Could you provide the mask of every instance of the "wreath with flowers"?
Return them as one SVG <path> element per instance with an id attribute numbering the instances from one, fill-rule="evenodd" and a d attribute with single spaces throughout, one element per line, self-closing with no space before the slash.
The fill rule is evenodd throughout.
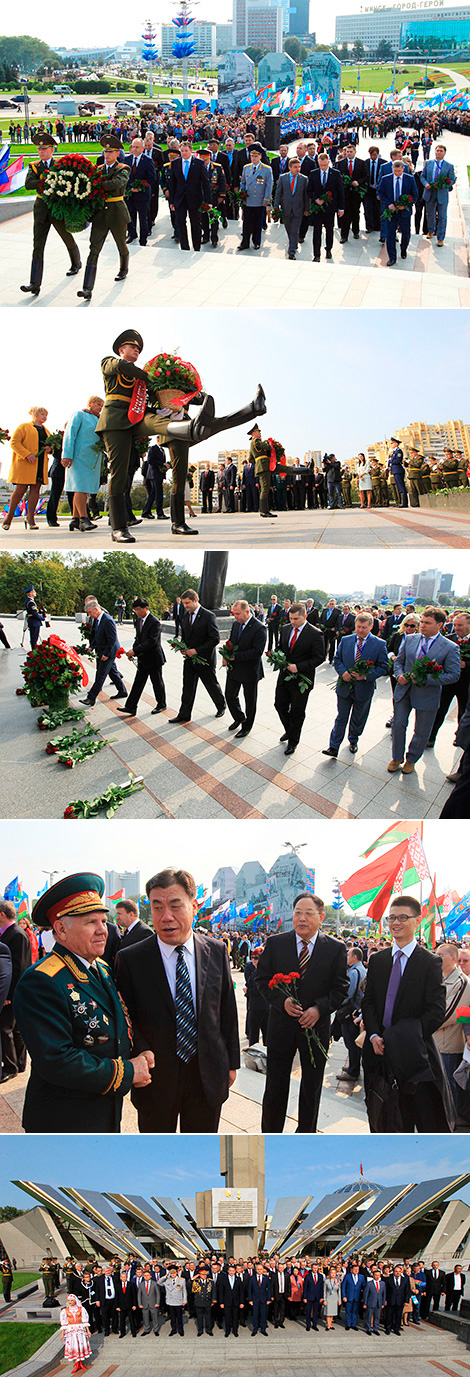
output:
<path id="1" fill-rule="evenodd" d="M 102 166 L 96 167 L 83 155 L 73 154 L 58 158 L 41 177 L 38 184 L 38 193 L 44 199 L 53 218 L 63 221 L 66 229 L 73 233 L 84 229 L 98 211 L 102 209 L 106 196 L 106 188 L 104 183 Z"/>

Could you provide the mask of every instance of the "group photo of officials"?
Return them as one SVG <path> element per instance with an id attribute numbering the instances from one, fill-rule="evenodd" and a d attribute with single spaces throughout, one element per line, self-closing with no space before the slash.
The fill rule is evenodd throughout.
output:
<path id="1" fill-rule="evenodd" d="M 343 1041 L 347 1061 L 337 1075 L 337 1089 L 362 1081 L 370 1133 L 466 1132 L 470 1125 L 470 1080 L 468 1076 L 470 977 L 470 949 L 448 938 L 432 940 L 421 935 L 422 905 L 405 891 L 392 897 L 381 933 L 360 938 L 333 934 L 321 896 L 302 890 L 294 896 L 290 921 L 272 933 L 265 922 L 263 933 L 209 931 L 198 923 L 197 884 L 189 871 L 168 866 L 147 879 L 149 923 L 142 922 L 136 901 L 120 899 L 112 919 L 104 899 L 104 878 L 93 872 L 72 874 L 48 886 L 33 908 L 30 922 L 18 923 L 13 902 L 0 899 L 0 950 L 5 976 L 1 1029 L 4 1075 L 9 1080 L 28 1068 L 22 1123 L 26 1133 L 119 1133 L 127 1094 L 134 1110 L 132 1133 L 216 1133 L 246 1046 L 264 1050 L 261 1132 L 285 1132 L 293 1068 L 298 1068 L 297 1133 L 316 1133 L 332 1042 Z"/>

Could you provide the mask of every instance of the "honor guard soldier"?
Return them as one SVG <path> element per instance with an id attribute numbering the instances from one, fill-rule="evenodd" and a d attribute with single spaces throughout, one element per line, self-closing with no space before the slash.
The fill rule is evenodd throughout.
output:
<path id="1" fill-rule="evenodd" d="M 460 479 L 459 476 L 459 466 L 458 459 L 454 453 L 449 447 L 444 450 L 444 457 L 441 464 L 441 471 L 444 485 L 451 489 L 459 486 Z"/>
<path id="2" fill-rule="evenodd" d="M 414 507 L 419 506 L 419 496 L 423 494 L 424 490 L 422 483 L 422 466 L 424 462 L 424 456 L 419 453 L 415 448 L 410 448 L 408 461 L 404 461 L 407 469 L 408 487 L 410 498 L 410 505 Z"/>
<path id="3" fill-rule="evenodd" d="M 431 476 L 430 478 L 431 470 L 428 458 L 424 457 L 421 468 L 421 481 L 423 493 L 426 494 L 431 492 Z"/>
<path id="4" fill-rule="evenodd" d="M 25 615 L 27 627 L 30 638 L 31 649 L 34 649 L 38 641 L 41 628 L 46 619 L 45 616 L 39 609 L 36 602 L 36 590 L 32 584 L 25 592 Z"/>
<path id="5" fill-rule="evenodd" d="M 38 188 L 42 178 L 46 176 L 49 169 L 53 164 L 53 156 L 56 141 L 52 136 L 41 130 L 31 141 L 37 145 L 39 159 L 30 164 L 26 175 L 25 186 L 26 190 L 37 190 L 33 211 L 33 251 L 29 284 L 20 287 L 23 292 L 38 296 L 41 288 L 43 273 L 44 250 L 51 226 L 55 229 L 67 248 L 70 259 L 70 267 L 66 275 L 71 276 L 76 275 L 81 268 L 80 251 L 72 235 L 61 221 L 52 216 L 46 202 Z"/>
<path id="6" fill-rule="evenodd" d="M 0 1273 L 2 1280 L 2 1287 L 4 1302 L 7 1306 L 11 1301 L 11 1292 L 13 1280 L 13 1272 L 11 1264 L 8 1258 L 6 1257 L 0 1262 Z"/>
<path id="7" fill-rule="evenodd" d="M 43 1304 L 43 1308 L 58 1304 L 54 1299 L 54 1294 L 56 1287 L 56 1277 L 55 1266 L 52 1258 L 45 1257 L 39 1267 L 39 1271 L 42 1277 L 45 1298 Z"/>
<path id="8" fill-rule="evenodd" d="M 373 506 L 380 507 L 382 494 L 381 482 L 382 470 L 380 463 L 375 459 L 370 462 L 370 473 L 372 485 L 373 502 Z"/>
<path id="9" fill-rule="evenodd" d="M 106 922 L 107 909 L 103 903 L 104 879 L 93 873 L 79 873 L 61 879 L 40 897 L 33 910 L 33 921 L 41 928 L 53 928 L 56 945 L 50 955 L 27 970 L 19 980 L 14 997 L 14 1013 L 31 1058 L 31 1071 L 24 1102 L 23 1125 L 26 1132 L 67 1133 L 72 1132 L 119 1133 L 123 1098 L 133 1085 L 150 1085 L 149 1067 L 155 1060 L 150 1052 L 131 1059 L 131 1034 L 127 1014 L 107 965 L 102 959 L 108 933 Z"/>
<path id="10" fill-rule="evenodd" d="M 433 458 L 431 458 L 430 467 L 430 473 L 431 489 L 432 493 L 442 490 L 443 486 L 441 464 Z"/>
<path id="11" fill-rule="evenodd" d="M 347 507 L 352 507 L 351 490 L 351 474 L 349 469 L 347 466 L 343 466 L 341 473 L 341 488 L 343 501 L 343 505 Z"/>
<path id="12" fill-rule="evenodd" d="M 209 148 L 199 149 L 199 155 L 205 166 L 208 174 L 210 185 L 210 207 L 220 211 L 222 217 L 227 190 L 227 184 L 223 167 L 216 161 L 211 162 L 211 153 Z M 217 217 L 211 219 L 209 210 L 201 210 L 202 244 L 212 243 L 212 247 L 217 247 L 219 242 L 219 222 Z"/>
<path id="13" fill-rule="evenodd" d="M 259 484 L 259 512 L 261 517 L 265 518 L 270 517 L 277 518 L 277 513 L 269 512 L 269 492 L 271 477 L 270 463 L 271 447 L 269 443 L 262 440 L 259 425 L 255 424 L 248 434 L 251 441 L 249 455 L 249 463 L 255 466 L 255 477 Z"/>
<path id="14" fill-rule="evenodd" d="M 467 472 L 469 465 L 467 460 L 462 452 L 456 452 L 457 462 L 458 460 L 459 480 L 459 486 L 466 487 L 470 486 Z"/>
<path id="15" fill-rule="evenodd" d="M 119 252 L 120 264 L 115 281 L 122 281 L 127 277 L 129 256 L 126 240 L 127 227 L 131 218 L 125 200 L 125 192 L 130 173 L 130 167 L 119 161 L 119 153 L 122 147 L 120 141 L 115 135 L 107 134 L 101 139 L 104 161 L 102 167 L 106 197 L 104 205 L 92 219 L 88 257 L 85 269 L 83 288 L 76 294 L 86 300 L 91 299 L 96 277 L 98 259 L 108 234 L 111 233 Z"/>

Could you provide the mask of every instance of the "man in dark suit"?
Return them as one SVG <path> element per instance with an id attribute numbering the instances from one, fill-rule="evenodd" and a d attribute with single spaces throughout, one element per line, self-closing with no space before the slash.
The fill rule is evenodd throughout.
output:
<path id="1" fill-rule="evenodd" d="M 337 168 L 343 179 L 345 196 L 344 209 L 344 215 L 341 225 L 341 243 L 347 243 L 351 227 L 355 239 L 359 239 L 359 227 L 361 200 L 361 191 L 366 189 L 368 180 L 365 162 L 356 156 L 356 149 L 354 144 L 349 143 L 345 150 L 345 157 L 337 161 Z"/>
<path id="2" fill-rule="evenodd" d="M 425 1268 L 426 1290 L 423 1300 L 422 1318 L 427 1319 L 431 1308 L 435 1311 L 439 1311 L 441 1296 L 446 1292 L 446 1274 L 439 1266 L 438 1260 L 433 1260 L 430 1268 Z"/>
<path id="3" fill-rule="evenodd" d="M 151 878 L 146 885 L 155 933 L 148 940 L 120 952 L 117 961 L 117 983 L 131 1018 L 135 1048 L 146 1043 L 156 1050 L 156 1064 L 147 1101 L 137 1093 L 133 1100 L 138 1112 L 140 1132 L 175 1132 L 179 1117 L 181 1132 L 217 1132 L 222 1103 L 227 1099 L 240 1062 L 237 1012 L 226 944 L 193 930 L 192 925 L 197 911 L 196 888 L 193 878 L 185 871 L 167 869 Z"/>
<path id="4" fill-rule="evenodd" d="M 212 514 L 213 506 L 213 491 L 215 479 L 214 471 L 210 467 L 208 463 L 206 468 L 200 476 L 199 485 L 200 491 L 202 495 L 202 514 Z"/>
<path id="5" fill-rule="evenodd" d="M 113 1273 L 113 1268 L 110 1264 L 104 1270 L 103 1274 L 97 1278 L 96 1287 L 97 1303 L 103 1325 L 105 1337 L 109 1336 L 110 1332 L 117 1333 L 118 1320 L 116 1314 L 117 1286 L 117 1279 Z"/>
<path id="6" fill-rule="evenodd" d="M 16 907 L 10 900 L 0 899 L 0 935 L 4 958 L 4 999 L 0 1003 L 0 1025 L 3 1072 L 3 1082 L 10 1080 L 26 1069 L 26 1049 L 15 1019 L 13 1007 L 13 997 L 19 980 L 24 971 L 31 966 L 31 946 L 27 933 L 16 923 Z M 7 986 L 8 970 L 10 970 L 10 978 Z"/>
<path id="7" fill-rule="evenodd" d="M 225 1328 L 225 1336 L 228 1337 L 232 1333 L 237 1338 L 239 1324 L 240 1308 L 244 1309 L 244 1287 L 243 1278 L 237 1275 L 235 1265 L 229 1265 L 227 1270 L 222 1270 L 219 1274 L 216 1281 L 216 1296 L 218 1304 L 223 1312 L 223 1316 Z"/>
<path id="8" fill-rule="evenodd" d="M 321 610 L 320 617 L 320 629 L 324 637 L 325 649 L 325 659 L 327 655 L 330 664 L 332 664 L 335 652 L 336 635 L 341 616 L 341 611 L 334 598 L 330 598 L 325 607 Z"/>
<path id="9" fill-rule="evenodd" d="M 106 944 L 103 955 L 103 959 L 109 967 L 112 973 L 114 972 L 114 966 L 116 955 L 120 945 L 120 935 L 115 921 L 106 920 L 107 934 Z"/>
<path id="10" fill-rule="evenodd" d="M 171 611 L 172 616 L 175 623 L 175 635 L 177 639 L 179 639 L 183 620 L 185 612 L 181 597 L 178 594 L 173 604 Z"/>
<path id="11" fill-rule="evenodd" d="M 461 655 L 460 666 L 460 675 L 457 681 L 443 687 L 439 706 L 429 736 L 428 745 L 434 746 L 438 731 L 446 718 L 449 708 L 455 696 L 457 703 L 457 720 L 459 724 L 466 708 L 470 691 L 470 660 L 467 655 L 470 645 L 470 613 L 458 609 L 453 618 L 453 630 L 448 636 L 448 640 L 456 644 Z"/>
<path id="12" fill-rule="evenodd" d="M 220 640 L 216 619 L 213 613 L 200 605 L 197 593 L 190 588 L 182 596 L 184 611 L 182 626 L 182 640 L 188 648 L 184 655 L 182 699 L 178 714 L 170 723 L 186 723 L 190 721 L 198 684 L 201 681 L 217 709 L 216 717 L 222 717 L 225 711 L 225 699 L 215 674 L 216 658 L 215 648 Z M 196 657 L 202 659 L 205 663 L 193 663 Z"/>
<path id="13" fill-rule="evenodd" d="M 236 463 L 230 460 L 224 470 L 225 506 L 227 513 L 235 513 L 235 494 L 238 476 L 238 469 Z"/>
<path id="14" fill-rule="evenodd" d="M 315 1040 L 312 1049 L 315 1061 L 311 1061 L 308 1031 L 314 1029 L 322 1048 L 328 1050 L 330 1035 L 330 1016 L 345 1000 L 348 988 L 346 973 L 346 949 L 343 943 L 319 932 L 324 916 L 324 904 L 318 896 L 302 893 L 294 900 L 293 931 L 269 937 L 258 965 L 257 984 L 271 1007 L 267 1045 L 267 1075 L 262 1114 L 262 1132 L 283 1132 L 289 1094 L 291 1069 L 295 1054 L 299 1052 L 302 1070 L 299 1099 L 298 1132 L 311 1133 L 316 1131 L 325 1064 L 325 1055 Z M 282 985 L 270 990 L 269 983 L 275 974 L 292 972 L 299 971 L 298 1002 L 285 994 Z"/>
<path id="15" fill-rule="evenodd" d="M 166 660 L 161 643 L 161 624 L 158 618 L 150 613 L 148 599 L 138 595 L 133 601 L 136 634 L 132 649 L 127 652 L 127 659 L 137 659 L 137 671 L 132 688 L 126 701 L 117 711 L 134 716 L 143 691 L 149 677 L 155 694 L 156 704 L 152 711 L 153 716 L 166 708 L 166 695 L 162 672 L 162 667 Z"/>
<path id="16" fill-rule="evenodd" d="M 122 932 L 118 950 L 123 950 L 137 942 L 148 939 L 151 935 L 151 928 L 145 923 L 140 920 L 138 904 L 134 900 L 122 899 L 116 906 L 116 919 Z"/>
<path id="17" fill-rule="evenodd" d="M 126 1331 L 126 1324 L 128 1319 L 131 1336 L 136 1338 L 137 1322 L 137 1290 L 134 1282 L 127 1279 L 127 1275 L 124 1270 L 115 1281 L 116 1296 L 115 1311 L 116 1318 L 119 1323 L 119 1337 L 124 1338 Z"/>
<path id="18" fill-rule="evenodd" d="M 263 1336 L 267 1336 L 267 1307 L 272 1298 L 271 1283 L 262 1263 L 258 1263 L 255 1272 L 251 1277 L 248 1286 L 248 1297 L 249 1303 L 252 1307 L 253 1322 L 252 1337 L 260 1331 Z"/>
<path id="19" fill-rule="evenodd" d="M 289 171 L 289 150 L 287 144 L 283 143 L 280 146 L 280 152 L 271 159 L 271 168 L 273 175 L 274 190 L 276 189 L 280 176 Z"/>
<path id="20" fill-rule="evenodd" d="M 354 755 L 357 751 L 359 738 L 362 734 L 367 722 L 378 677 L 388 676 L 388 655 L 384 642 L 372 634 L 373 615 L 364 611 L 355 617 L 355 634 L 342 636 L 333 661 L 338 677 L 336 686 L 337 702 L 337 714 L 330 736 L 329 747 L 321 753 L 336 758 L 349 723 L 349 749 Z M 370 667 L 358 673 L 360 659 L 370 663 Z"/>
<path id="21" fill-rule="evenodd" d="M 386 1334 L 389 1335 L 393 1331 L 395 1335 L 400 1335 L 403 1310 L 404 1304 L 410 1299 L 411 1291 L 409 1278 L 404 1274 L 401 1265 L 397 1265 L 386 1281 L 386 1296 L 387 1300 L 386 1313 Z"/>
<path id="22" fill-rule="evenodd" d="M 283 620 L 282 609 L 276 595 L 271 595 L 270 605 L 267 615 L 268 641 L 268 651 L 272 650 L 273 644 L 277 650 L 280 630 Z"/>
<path id="23" fill-rule="evenodd" d="M 445 1308 L 454 1312 L 458 1312 L 460 1303 L 464 1296 L 466 1278 L 461 1265 L 457 1264 L 451 1272 L 447 1273 L 445 1280 Z"/>
<path id="24" fill-rule="evenodd" d="M 287 657 L 287 667 L 279 671 L 275 694 L 274 704 L 284 728 L 280 741 L 286 743 L 285 755 L 291 755 L 295 750 L 299 742 L 306 712 L 309 695 L 314 686 L 316 668 L 324 659 L 324 642 L 322 633 L 307 622 L 305 603 L 294 602 L 291 606 L 289 613 L 290 626 L 283 626 L 280 635 L 280 648 Z M 305 687 L 304 679 L 309 681 L 309 687 Z M 301 683 L 297 676 L 303 677 Z"/>
<path id="25" fill-rule="evenodd" d="M 365 1329 L 367 1334 L 371 1335 L 373 1329 L 374 1334 L 379 1334 L 380 1319 L 383 1307 L 386 1303 L 386 1285 L 381 1275 L 380 1269 L 376 1268 L 372 1270 L 372 1275 L 367 1278 L 364 1289 L 363 1302 Z"/>
<path id="26" fill-rule="evenodd" d="M 12 974 L 12 957 L 9 949 L 4 942 L 0 942 L 0 1017 L 8 996 Z M 2 1047 L 0 1042 L 0 1082 L 2 1079 Z M 1 910 L 0 912 L 0 923 L 1 921 Z"/>
<path id="27" fill-rule="evenodd" d="M 291 1293 L 290 1276 L 286 1268 L 286 1264 L 278 1261 L 276 1268 L 272 1272 L 271 1279 L 273 1302 L 273 1310 L 274 1328 L 285 1328 L 284 1324 L 286 1312 L 286 1305 Z"/>
<path id="28" fill-rule="evenodd" d="M 149 229 L 149 221 L 151 197 L 156 181 L 156 170 L 152 157 L 144 152 L 144 144 L 142 138 L 136 138 L 131 142 L 130 152 L 125 159 L 125 163 L 131 168 L 126 189 L 126 199 L 130 216 L 130 222 L 128 227 L 127 242 L 133 242 L 137 237 L 137 215 L 139 219 L 139 241 L 141 246 L 146 246 Z M 140 189 L 138 183 L 146 183 Z"/>
<path id="29" fill-rule="evenodd" d="M 331 260 L 334 232 L 335 214 L 341 222 L 344 212 L 344 184 L 339 172 L 331 165 L 328 152 L 318 154 L 318 168 L 314 168 L 309 174 L 308 191 L 310 201 L 317 209 L 312 211 L 313 231 L 313 260 L 319 263 L 321 254 L 322 231 L 325 227 L 325 236 L 326 258 Z M 328 204 L 323 200 L 328 197 Z"/>
<path id="30" fill-rule="evenodd" d="M 298 246 L 300 227 L 302 223 L 304 216 L 309 214 L 310 204 L 308 193 L 308 179 L 300 173 L 300 160 L 296 158 L 290 158 L 288 171 L 281 173 L 277 183 L 274 199 L 274 208 L 281 211 L 284 226 L 288 239 L 288 258 L 294 261 Z"/>
<path id="31" fill-rule="evenodd" d="M 381 157 L 378 146 L 374 144 L 369 147 L 369 156 L 365 161 L 367 177 L 367 189 L 364 201 L 364 211 L 366 223 L 366 232 L 370 233 L 381 229 L 381 221 L 380 204 L 377 192 L 377 187 L 381 170 L 385 165 L 385 159 Z"/>
<path id="32" fill-rule="evenodd" d="M 304 1282 L 303 1299 L 306 1303 L 306 1330 L 309 1331 L 311 1327 L 316 1331 L 318 1330 L 318 1320 L 324 1296 L 324 1279 L 323 1274 L 315 1264 L 307 1274 Z"/>
<path id="33" fill-rule="evenodd" d="M 116 654 L 119 648 L 119 643 L 115 621 L 100 605 L 94 597 L 85 598 L 85 612 L 93 623 L 90 633 L 90 648 L 96 652 L 97 665 L 94 683 L 88 689 L 85 698 L 80 701 L 93 708 L 108 676 L 115 687 L 117 691 L 114 698 L 127 698 L 127 692 L 124 681 L 116 666 Z"/>
<path id="34" fill-rule="evenodd" d="M 161 147 L 155 143 L 155 136 L 153 131 L 149 129 L 146 131 L 144 139 L 144 155 L 151 158 L 154 165 L 155 173 L 155 181 L 151 189 L 148 224 L 148 232 L 150 235 L 154 222 L 158 215 L 160 176 L 163 170 L 164 164 L 164 156 Z"/>
<path id="35" fill-rule="evenodd" d="M 336 634 L 338 644 L 344 636 L 352 633 L 355 629 L 355 615 L 351 610 L 349 604 L 343 604 L 343 608 L 337 623 Z"/>
<path id="36" fill-rule="evenodd" d="M 171 163 L 169 193 L 170 208 L 175 212 L 176 227 L 181 249 L 189 251 L 189 242 L 187 228 L 187 217 L 189 214 L 192 242 L 194 251 L 200 251 L 202 235 L 200 209 L 201 205 L 210 201 L 211 195 L 209 175 L 202 160 L 193 156 L 189 140 L 183 139 L 180 145 L 181 158 Z"/>
<path id="37" fill-rule="evenodd" d="M 442 964 L 439 956 L 418 945 L 415 934 L 421 920 L 421 905 L 412 897 L 403 895 L 392 900 L 388 920 L 393 936 L 393 946 L 372 954 L 368 966 L 366 987 L 362 1005 L 362 1014 L 366 1035 L 363 1054 L 366 1077 L 383 1069 L 392 1073 L 398 1084 L 400 1110 L 404 1132 L 449 1132 L 449 1126 L 445 1106 L 446 1086 L 444 1069 L 432 1036 L 445 1020 L 445 988 L 442 977 Z"/>
<path id="38" fill-rule="evenodd" d="M 233 620 L 229 640 L 235 651 L 233 662 L 224 659 L 223 663 L 227 669 L 227 675 L 225 696 L 227 707 L 233 718 L 233 722 L 229 727 L 229 731 L 236 731 L 236 739 L 245 737 L 251 730 L 255 719 L 259 681 L 264 677 L 262 658 L 266 644 L 267 634 L 266 628 L 252 615 L 248 602 L 240 599 L 232 605 Z M 245 713 L 241 708 L 239 696 L 242 686 L 245 703 Z"/>
<path id="39" fill-rule="evenodd" d="M 393 164 L 393 171 L 389 174 L 383 174 L 380 180 L 378 189 L 383 213 L 387 208 L 392 212 L 391 218 L 386 220 L 386 239 L 388 255 L 387 266 L 393 266 L 396 262 L 396 245 L 397 229 L 401 230 L 401 258 L 406 260 L 411 231 L 411 214 L 413 206 L 418 198 L 417 186 L 414 176 L 407 171 L 402 160 L 396 160 Z M 395 210 L 396 202 L 403 196 L 408 198 L 408 208 Z"/>

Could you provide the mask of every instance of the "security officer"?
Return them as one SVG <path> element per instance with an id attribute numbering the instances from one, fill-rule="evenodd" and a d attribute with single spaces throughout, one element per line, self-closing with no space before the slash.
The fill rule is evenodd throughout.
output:
<path id="1" fill-rule="evenodd" d="M 424 456 L 419 453 L 416 448 L 411 447 L 409 450 L 409 459 L 404 463 L 407 470 L 408 484 L 408 489 L 410 497 L 410 505 L 413 507 L 419 507 L 419 497 L 424 491 L 421 473 L 424 460 Z"/>
<path id="2" fill-rule="evenodd" d="M 249 455 L 249 462 L 255 465 L 255 477 L 259 484 L 259 515 L 264 518 L 268 517 L 277 518 L 277 513 L 269 511 L 269 491 L 271 479 L 270 461 L 271 447 L 268 442 L 262 440 L 259 424 L 255 424 L 248 434 L 251 440 Z"/>
<path id="3" fill-rule="evenodd" d="M 114 281 L 122 281 L 127 277 L 129 256 L 126 240 L 127 225 L 130 221 L 130 215 L 124 197 L 131 168 L 119 161 L 119 153 L 122 147 L 120 141 L 115 135 L 105 134 L 100 143 L 104 151 L 104 161 L 102 165 L 103 182 L 106 190 L 106 198 L 103 206 L 92 219 L 88 257 L 85 269 L 83 287 L 76 295 L 90 301 L 95 283 L 98 259 L 108 234 L 111 233 L 119 252 L 120 260 L 119 271 Z"/>
<path id="4" fill-rule="evenodd" d="M 373 506 L 377 507 L 381 507 L 381 477 L 382 471 L 380 463 L 375 459 L 370 462 L 370 473 L 372 484 Z"/>
<path id="5" fill-rule="evenodd" d="M 39 1267 L 39 1271 L 42 1276 L 45 1298 L 43 1302 L 43 1307 L 50 1307 L 54 1302 L 54 1297 L 56 1278 L 55 1266 L 52 1258 L 44 1257 Z"/>
<path id="6" fill-rule="evenodd" d="M 341 487 L 343 502 L 344 507 L 352 507 L 351 488 L 351 474 L 347 465 L 342 467 L 341 472 Z"/>
<path id="7" fill-rule="evenodd" d="M 39 636 L 41 627 L 45 621 L 45 616 L 39 609 L 36 602 L 36 591 L 33 585 L 25 590 L 25 615 L 30 639 L 31 649 L 35 649 Z"/>
<path id="8" fill-rule="evenodd" d="M 33 211 L 33 251 L 29 284 L 20 286 L 23 292 L 38 296 L 40 291 L 43 273 L 44 248 L 52 225 L 68 249 L 70 259 L 70 267 L 66 275 L 71 276 L 76 275 L 81 267 L 80 252 L 73 236 L 65 227 L 64 223 L 51 215 L 47 202 L 38 189 L 41 178 L 45 176 L 53 163 L 53 152 L 57 142 L 51 135 L 42 130 L 31 140 L 38 147 L 39 161 L 30 164 L 26 175 L 25 186 L 26 190 L 37 190 Z"/>
<path id="9" fill-rule="evenodd" d="M 209 179 L 211 191 L 210 203 L 213 209 L 217 210 L 223 215 L 227 186 L 226 178 L 223 167 L 215 161 L 211 161 L 211 152 L 209 148 L 199 149 L 199 156 L 205 165 Z M 211 219 L 209 211 L 201 211 L 202 244 L 212 243 L 212 247 L 217 247 L 219 242 L 219 221 L 216 215 Z"/>
<path id="10" fill-rule="evenodd" d="M 380 478 L 381 500 L 381 506 L 388 507 L 389 505 L 389 486 L 387 480 L 387 475 L 386 470 L 383 464 L 380 464 Z"/>
<path id="11" fill-rule="evenodd" d="M 388 468 L 393 477 L 398 499 L 397 505 L 404 508 L 408 507 L 408 500 L 405 482 L 405 475 L 403 451 L 397 437 L 391 437 L 391 447 L 388 458 Z"/>
<path id="12" fill-rule="evenodd" d="M 454 453 L 449 447 L 444 450 L 444 457 L 441 465 L 441 469 L 444 485 L 451 489 L 455 488 L 459 486 L 459 465 L 458 460 Z"/>
<path id="13" fill-rule="evenodd" d="M 0 1274 L 2 1278 L 2 1288 L 5 1305 L 11 1303 L 11 1292 L 13 1280 L 13 1273 L 11 1264 L 8 1258 L 5 1257 L 0 1264 Z"/>
<path id="14" fill-rule="evenodd" d="M 66 1133 L 70 1132 L 117 1133 L 120 1129 L 123 1098 L 133 1085 L 147 1086 L 151 1081 L 149 1066 L 155 1062 L 151 1051 L 130 1058 L 131 1034 L 126 1013 L 108 968 L 102 958 L 107 939 L 106 908 L 103 902 L 104 880 L 93 873 L 77 873 L 60 880 L 38 899 L 32 915 L 35 926 L 53 928 L 56 945 L 50 955 L 24 972 L 17 984 L 13 1004 L 16 1020 L 31 1057 L 31 1071 L 24 1102 L 23 1125 L 26 1132 Z"/>

